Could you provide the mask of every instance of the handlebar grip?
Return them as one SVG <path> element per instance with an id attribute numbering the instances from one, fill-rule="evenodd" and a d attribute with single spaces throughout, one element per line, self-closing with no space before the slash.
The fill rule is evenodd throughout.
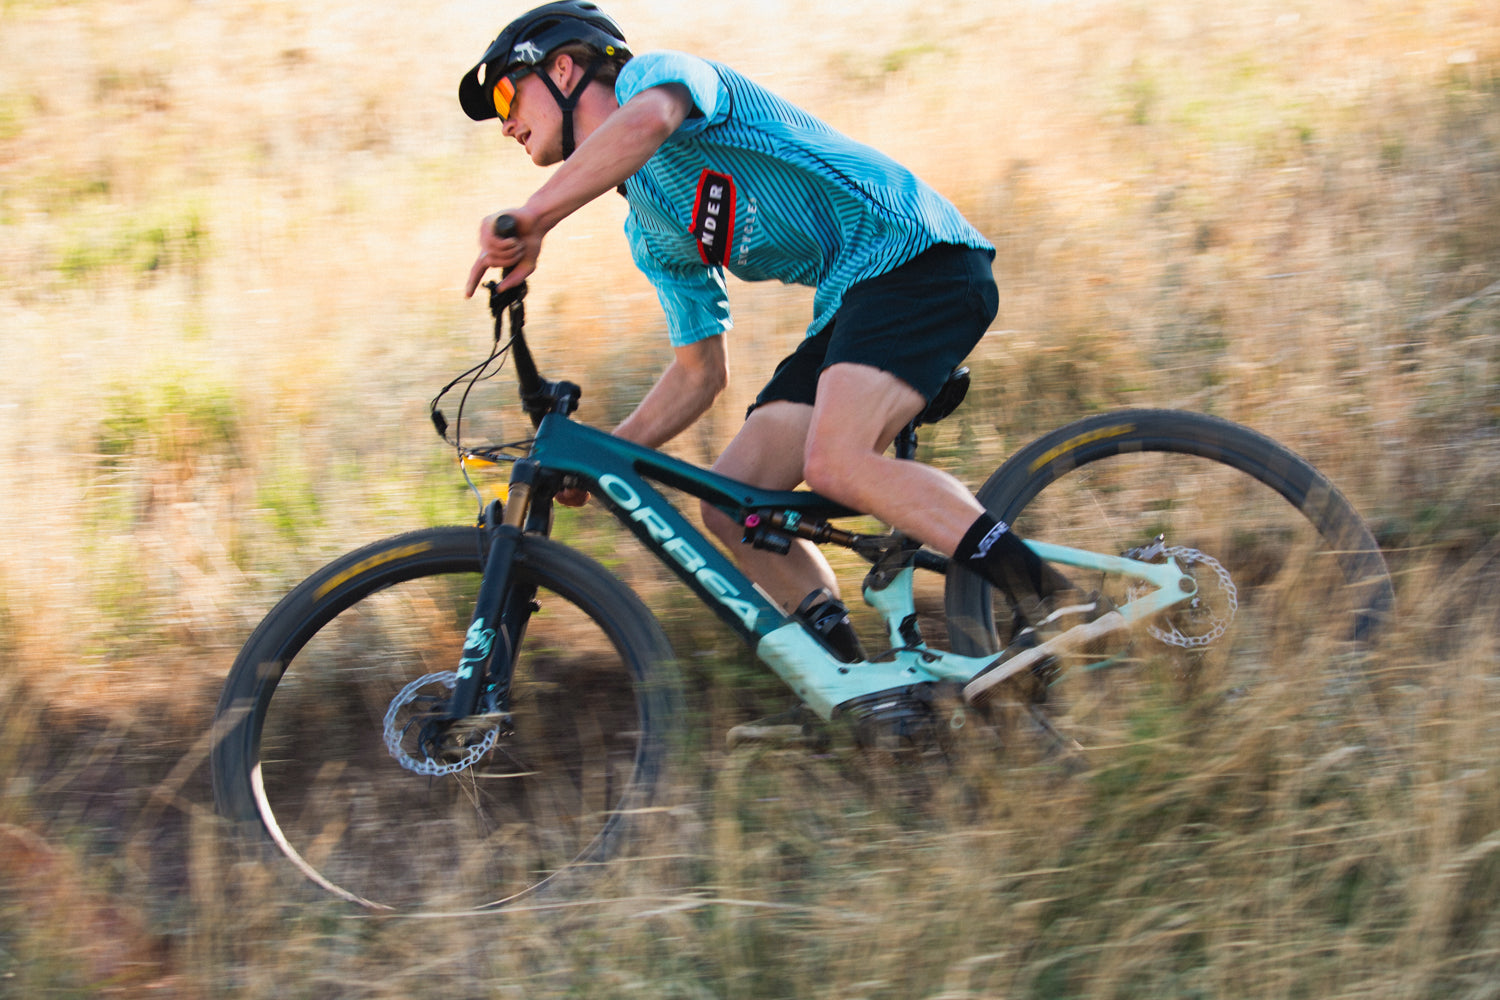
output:
<path id="1" fill-rule="evenodd" d="M 522 399 L 534 425 L 539 424 L 541 417 L 546 411 L 545 393 L 549 384 L 540 374 L 526 343 L 522 322 L 518 312 L 513 311 L 511 349 Z M 503 307 L 495 303 L 503 301 L 495 297 L 495 284 L 491 282 L 492 298 L 492 310 L 495 314 L 497 340 L 500 334 L 500 308 L 521 309 L 520 302 L 525 293 L 525 282 L 511 290 L 511 297 Z M 517 223 L 513 216 L 501 213 L 493 222 L 492 231 L 497 238 L 507 239 L 517 236 Z M 502 272 L 508 275 L 512 269 L 506 267 Z"/>
<path id="2" fill-rule="evenodd" d="M 492 232 L 497 238 L 506 239 L 516 237 L 518 230 L 517 223 L 513 216 L 505 214 L 497 216 L 492 226 Z M 513 267 L 502 268 L 502 275 L 507 276 L 513 271 Z"/>

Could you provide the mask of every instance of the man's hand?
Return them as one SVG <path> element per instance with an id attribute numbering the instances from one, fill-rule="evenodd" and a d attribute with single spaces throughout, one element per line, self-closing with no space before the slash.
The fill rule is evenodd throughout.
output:
<path id="1" fill-rule="evenodd" d="M 590 493 L 586 490 L 576 487 L 567 487 L 557 492 L 554 497 L 557 502 L 569 507 L 580 507 L 586 504 L 590 497 Z"/>
<path id="2" fill-rule="evenodd" d="M 502 279 L 499 286 L 502 290 L 511 288 L 523 281 L 535 271 L 544 233 L 526 209 L 512 209 L 487 216 L 481 223 L 479 235 L 480 253 L 471 269 L 466 286 L 465 297 L 471 297 L 490 268 L 512 268 L 511 272 Z M 507 238 L 497 237 L 494 231 L 495 221 L 503 215 L 510 215 L 516 222 L 515 236 Z"/>

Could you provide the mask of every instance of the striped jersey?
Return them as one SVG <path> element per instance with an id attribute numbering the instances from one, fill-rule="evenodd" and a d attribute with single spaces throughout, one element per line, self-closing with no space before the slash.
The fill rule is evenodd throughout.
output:
<path id="1" fill-rule="evenodd" d="M 993 251 L 991 244 L 943 197 L 890 157 L 852 139 L 723 65 L 681 53 L 661 51 L 638 55 L 623 66 L 614 91 L 621 106 L 648 87 L 678 82 L 688 89 L 696 110 L 624 186 L 630 209 L 625 228 L 635 262 L 654 285 L 666 314 L 672 344 L 679 347 L 726 331 L 732 327 L 723 272 L 748 281 L 772 280 L 815 287 L 814 316 L 807 333 L 813 336 L 831 320 L 849 287 L 889 271 L 936 243 L 953 243 Z"/>

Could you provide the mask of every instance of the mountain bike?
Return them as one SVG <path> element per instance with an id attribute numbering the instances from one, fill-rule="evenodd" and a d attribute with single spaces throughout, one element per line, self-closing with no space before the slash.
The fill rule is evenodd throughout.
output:
<path id="1" fill-rule="evenodd" d="M 326 565 L 286 595 L 252 633 L 233 665 L 216 712 L 211 769 L 220 813 L 268 837 L 301 872 L 331 894 L 367 907 L 497 906 L 594 871 L 623 849 L 648 815 L 686 717 L 674 650 L 647 604 L 601 563 L 551 537 L 555 498 L 561 489 L 583 487 L 757 655 L 817 717 L 847 727 L 853 747 L 930 748 L 962 725 L 997 726 L 1014 717 L 1059 752 L 1081 755 L 1128 740 L 1135 704 L 1163 686 L 1251 683 L 1293 619 L 1311 606 L 1342 643 L 1367 643 L 1393 608 L 1393 583 L 1375 538 L 1348 500 L 1309 463 L 1260 433 L 1201 413 L 1140 409 L 1093 415 L 1041 436 L 1006 460 L 976 494 L 1044 559 L 1111 596 L 1133 629 L 1123 646 L 1048 664 L 976 703 L 964 698 L 965 685 L 994 661 L 1013 631 L 1009 608 L 983 580 L 899 533 L 835 526 L 860 514 L 807 490 L 760 490 L 573 420 L 580 387 L 541 377 L 525 339 L 524 285 L 502 293 L 489 284 L 496 347 L 468 385 L 511 360 L 534 434 L 511 444 L 467 446 L 453 433 L 467 480 L 475 464 L 509 465 L 506 495 L 483 504 L 476 525 L 422 529 L 372 543 Z M 663 489 L 709 503 L 743 523 L 747 543 L 784 552 L 794 538 L 846 549 L 870 564 L 860 590 L 885 637 L 865 662 L 845 663 L 756 586 L 663 495 Z M 894 443 L 899 457 L 915 455 L 918 426 L 941 419 L 962 397 L 962 375 Z M 446 438 L 450 428 L 434 400 L 434 422 Z"/>

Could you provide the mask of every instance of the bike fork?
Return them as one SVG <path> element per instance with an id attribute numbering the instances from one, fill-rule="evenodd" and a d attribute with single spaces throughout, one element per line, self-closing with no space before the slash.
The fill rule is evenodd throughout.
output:
<path id="1" fill-rule="evenodd" d="M 534 590 L 516 584 L 512 568 L 522 532 L 518 526 L 503 522 L 501 505 L 495 500 L 485 512 L 485 536 L 489 546 L 473 615 L 457 671 L 457 683 L 449 699 L 446 715 L 454 720 L 474 715 L 507 714 L 509 709 L 512 672 L 525 628 L 533 609 Z"/>

